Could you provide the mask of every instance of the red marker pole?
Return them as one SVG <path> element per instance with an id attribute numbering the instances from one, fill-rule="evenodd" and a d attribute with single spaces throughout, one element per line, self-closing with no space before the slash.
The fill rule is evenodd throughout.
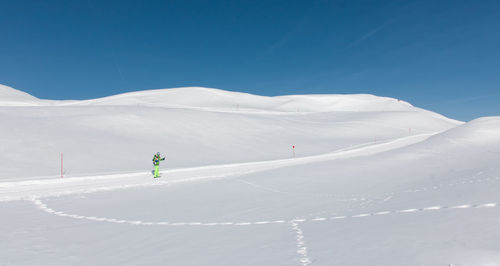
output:
<path id="1" fill-rule="evenodd" d="M 294 145 L 292 146 L 293 152 L 293 158 L 295 158 L 295 146 Z"/>
<path id="2" fill-rule="evenodd" d="M 61 153 L 61 178 L 63 178 L 63 153 Z"/>

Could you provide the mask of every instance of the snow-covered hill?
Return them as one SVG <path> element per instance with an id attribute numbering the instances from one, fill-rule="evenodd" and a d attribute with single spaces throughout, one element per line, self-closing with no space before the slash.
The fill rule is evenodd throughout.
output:
<path id="1" fill-rule="evenodd" d="M 34 105 L 38 104 L 39 100 L 35 97 L 31 96 L 31 95 L 21 91 L 13 89 L 13 88 L 3 85 L 0 84 L 0 106 L 13 106 L 22 105 L 20 106 L 27 105 Z"/>
<path id="2" fill-rule="evenodd" d="M 204 88 L 183 88 L 135 92 L 86 101 L 55 101 L 41 100 L 7 87 L 0 88 L 0 240 L 0 265 L 303 265 L 500 265 L 499 218 L 500 162 L 500 117 L 486 117 L 463 123 L 417 107 L 400 100 L 370 95 L 304 95 L 268 97 Z M 160 180 L 151 178 L 151 157 L 157 150 L 167 155 Z M 59 178 L 61 151 L 64 155 L 65 178 Z"/>
<path id="3" fill-rule="evenodd" d="M 253 95 L 245 93 L 226 91 L 217 89 L 197 87 L 180 88 L 144 91 L 128 93 L 92 100 L 78 102 L 77 105 L 129 105 L 152 106 L 176 107 L 217 110 L 230 111 L 242 111 L 246 110 L 257 111 L 259 110 L 268 112 L 271 111 L 292 112 L 303 111 L 301 112 L 356 111 L 407 110 L 411 105 L 406 102 L 390 98 L 367 95 L 301 95 L 270 97 Z"/>
<path id="4" fill-rule="evenodd" d="M 90 174 L 104 172 L 139 171 L 150 168 L 150 155 L 157 151 L 166 152 L 168 167 L 181 167 L 289 158 L 293 155 L 292 146 L 296 146 L 296 156 L 316 155 L 359 144 L 388 140 L 413 134 L 441 132 L 461 123 L 415 107 L 407 103 L 393 99 L 366 95 L 315 95 L 268 97 L 203 88 L 178 88 L 130 93 L 93 100 L 64 102 L 51 101 L 46 104 L 30 98 L 30 102 L 38 104 L 13 109 L 8 106 L 0 107 L 0 116 L 4 129 L 0 134 L 3 150 L 0 154 L 0 178 L 7 179 L 23 177 L 58 175 L 60 167 L 60 154 L 64 153 L 67 175 Z M 4 102 L 9 106 L 9 97 Z"/>

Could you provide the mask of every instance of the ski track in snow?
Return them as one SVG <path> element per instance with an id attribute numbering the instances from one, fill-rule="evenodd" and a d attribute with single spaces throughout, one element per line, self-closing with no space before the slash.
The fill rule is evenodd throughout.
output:
<path id="1" fill-rule="evenodd" d="M 240 176 L 252 173 L 270 170 L 279 168 L 333 160 L 350 158 L 371 155 L 395 149 L 416 143 L 425 140 L 434 134 L 422 134 L 397 139 L 367 146 L 362 146 L 364 144 L 342 149 L 326 154 L 295 158 L 256 162 L 229 164 L 176 169 L 169 170 L 160 172 L 164 175 L 169 175 L 169 181 L 151 180 L 148 173 L 134 173 L 99 176 L 81 177 L 58 179 L 50 179 L 30 180 L 10 182 L 0 182 L 0 201 L 23 200 L 31 197 L 54 196 L 59 196 L 80 193 L 92 193 L 101 191 L 105 191 L 162 185 L 173 185 L 179 183 Z"/>
<path id="2" fill-rule="evenodd" d="M 292 229 L 295 235 L 296 244 L 300 265 L 305 266 L 312 264 L 313 262 L 308 253 L 308 248 L 304 239 L 304 233 L 298 224 L 309 222 L 325 222 L 339 220 L 356 219 L 393 214 L 407 214 L 421 212 L 433 212 L 443 210 L 459 210 L 470 209 L 493 208 L 499 206 L 499 203 L 470 204 L 464 204 L 452 206 L 433 206 L 421 208 L 413 208 L 398 210 L 388 210 L 350 215 L 323 217 L 317 217 L 308 219 L 302 218 L 273 220 L 253 221 L 235 221 L 213 222 L 172 222 L 164 221 L 156 222 L 136 220 L 130 220 L 93 216 L 87 216 L 75 214 L 70 214 L 60 211 L 55 210 L 49 207 L 38 198 L 34 197 L 31 200 L 36 207 L 42 211 L 53 215 L 75 219 L 103 222 L 118 224 L 124 224 L 142 226 L 251 226 L 288 224 Z"/>
<path id="3" fill-rule="evenodd" d="M 235 221 L 213 222 L 170 222 L 164 221 L 158 222 L 154 222 L 135 220 L 126 220 L 111 218 L 92 216 L 86 216 L 74 214 L 68 214 L 64 212 L 55 210 L 49 207 L 38 198 L 35 197 L 30 200 L 41 210 L 48 213 L 62 217 L 66 217 L 76 219 L 80 219 L 104 222 L 124 224 L 141 225 L 180 226 L 225 226 L 229 225 L 238 226 L 263 225 L 274 224 L 298 223 L 311 222 L 321 222 L 345 219 L 371 217 L 390 214 L 401 214 L 421 212 L 427 212 L 441 210 L 479 209 L 484 208 L 493 208 L 498 206 L 498 203 L 470 204 L 464 204 L 452 206 L 433 206 L 421 208 L 413 208 L 398 210 L 387 210 L 369 213 L 364 213 L 351 215 L 324 217 L 319 217 L 308 219 L 285 219 L 275 220 L 253 221 Z"/>
<path id="4" fill-rule="evenodd" d="M 294 195 L 294 196 L 323 199 L 327 198 L 331 200 L 342 202 L 349 202 L 358 201 L 360 202 L 359 206 L 363 208 L 377 203 L 386 202 L 401 194 L 410 193 L 416 193 L 434 191 L 448 187 L 454 187 L 462 185 L 481 184 L 479 183 L 496 181 L 500 180 L 500 177 L 491 177 L 479 178 L 484 172 L 481 171 L 470 177 L 466 177 L 449 183 L 441 183 L 434 185 L 431 187 L 421 187 L 413 189 L 406 189 L 393 192 L 378 194 L 375 196 L 367 194 L 352 194 L 348 197 L 339 197 L 339 194 L 321 193 L 312 193 L 294 192 L 283 190 L 278 190 L 274 188 L 258 184 L 245 180 L 236 178 L 232 180 L 245 184 L 246 184 L 258 189 L 265 191 L 282 194 Z"/>
<path id="5" fill-rule="evenodd" d="M 281 194 L 293 194 L 289 192 L 286 192 L 276 189 L 265 186 L 260 185 L 246 180 L 240 179 L 234 179 L 234 181 L 249 185 L 255 188 L 269 192 Z"/>

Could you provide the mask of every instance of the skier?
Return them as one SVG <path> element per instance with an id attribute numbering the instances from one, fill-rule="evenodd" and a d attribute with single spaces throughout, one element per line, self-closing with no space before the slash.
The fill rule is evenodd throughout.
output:
<path id="1" fill-rule="evenodd" d="M 160 177 L 159 172 L 159 167 L 160 161 L 166 160 L 165 159 L 165 157 L 161 158 L 160 153 L 161 152 L 157 152 L 154 156 L 152 161 L 155 167 L 154 176 L 154 178 Z"/>

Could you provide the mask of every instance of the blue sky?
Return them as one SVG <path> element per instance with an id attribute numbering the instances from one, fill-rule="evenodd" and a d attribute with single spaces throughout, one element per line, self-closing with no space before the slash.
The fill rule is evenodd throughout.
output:
<path id="1" fill-rule="evenodd" d="M 266 95 L 326 93 L 366 93 L 403 99 L 417 106 L 435 111 L 456 119 L 468 120 L 481 116 L 500 114 L 500 1 L 354 1 L 295 1 L 291 0 L 247 1 L 187 1 L 66 1 L 50 0 L 46 1 L 2 1 L 0 12 L 0 83 L 25 91 L 39 98 L 56 99 L 88 99 L 130 91 L 187 86 L 201 86 Z"/>

